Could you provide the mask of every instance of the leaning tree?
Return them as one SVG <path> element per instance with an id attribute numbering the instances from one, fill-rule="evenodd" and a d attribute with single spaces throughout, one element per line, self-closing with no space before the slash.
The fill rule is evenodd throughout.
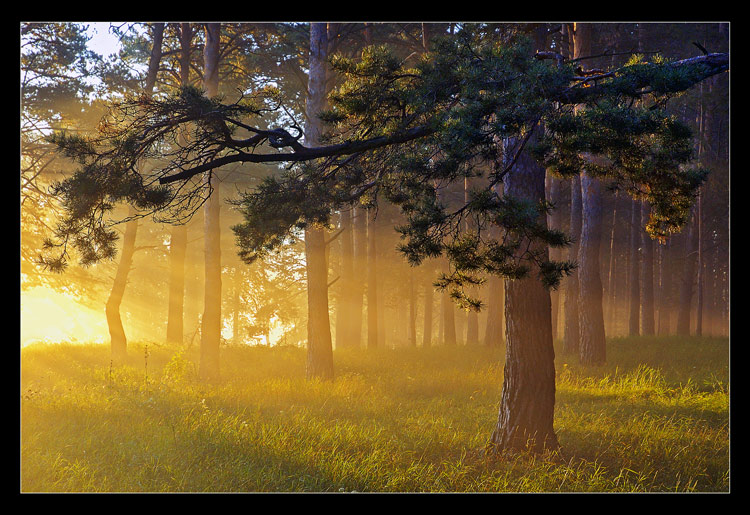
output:
<path id="1" fill-rule="evenodd" d="M 44 258 L 49 267 L 59 268 L 77 247 L 107 258 L 115 241 L 107 216 L 115 202 L 128 202 L 144 213 L 190 212 L 189 192 L 201 186 L 201 176 L 231 163 L 281 162 L 287 166 L 236 200 L 245 221 L 234 227 L 240 256 L 249 263 L 308 230 L 330 224 L 333 213 L 357 203 L 372 207 L 382 198 L 400 207 L 406 222 L 397 227 L 404 241 L 399 248 L 413 265 L 431 257 L 446 256 L 449 267 L 435 282 L 463 306 L 478 310 L 482 303 L 471 294 L 487 273 L 506 277 L 506 363 L 500 415 L 491 442 L 492 449 L 555 448 L 558 442 L 551 423 L 554 406 L 554 359 L 548 287 L 555 287 L 576 263 L 550 260 L 547 249 L 565 247 L 571 241 L 563 232 L 547 228 L 546 217 L 552 207 L 544 200 L 544 169 L 566 180 L 585 170 L 588 178 L 604 180 L 652 206 L 647 231 L 661 239 L 684 226 L 705 171 L 692 165 L 692 131 L 665 111 L 667 100 L 706 78 L 728 70 L 728 54 L 713 53 L 678 61 L 633 59 L 622 66 L 607 70 L 585 69 L 584 56 L 572 59 L 545 49 L 547 26 L 465 24 L 432 39 L 431 48 L 415 62 L 398 58 L 385 46 L 368 46 L 357 59 L 333 54 L 329 65 L 343 79 L 327 98 L 331 107 L 316 114 L 328 129 L 311 145 L 298 125 L 269 127 L 256 123 L 269 111 L 283 109 L 277 90 L 256 90 L 229 104 L 189 87 L 168 98 L 128 97 L 112 106 L 112 123 L 103 123 L 101 137 L 92 139 L 60 134 L 53 138 L 61 150 L 81 163 L 79 170 L 54 190 L 67 212 L 55 235 L 63 251 Z M 484 187 L 473 189 L 460 205 L 442 203 L 440 193 L 453 184 L 486 173 Z M 147 172 L 139 165 L 151 156 L 159 156 L 164 166 Z M 520 285 L 532 277 L 542 289 L 531 296 Z M 538 404 L 534 391 L 544 391 L 545 401 Z M 505 183 L 504 194 L 497 194 L 499 183 Z"/>

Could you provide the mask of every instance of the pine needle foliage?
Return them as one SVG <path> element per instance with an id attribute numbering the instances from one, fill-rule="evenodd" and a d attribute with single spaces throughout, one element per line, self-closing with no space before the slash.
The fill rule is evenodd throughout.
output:
<path id="1" fill-rule="evenodd" d="M 286 111 L 288 120 L 295 119 L 273 88 L 262 89 L 229 105 L 206 97 L 198 90 L 186 87 L 173 96 L 135 97 L 122 102 L 102 125 L 100 140 L 93 142 L 57 136 L 56 144 L 82 165 L 81 171 L 56 188 L 69 215 L 57 235 L 63 242 L 77 236 L 76 245 L 90 261 L 110 255 L 108 233 L 99 231 L 116 201 L 125 201 L 174 223 L 195 211 L 211 192 L 209 182 L 196 179 L 232 162 L 275 162 L 287 165 L 256 187 L 241 194 L 235 204 L 246 220 L 234 227 L 240 256 L 249 263 L 297 236 L 305 226 L 330 224 L 332 212 L 355 205 L 374 207 L 384 200 L 399 206 L 406 221 L 397 228 L 403 239 L 400 249 L 412 265 L 443 254 L 449 258 L 451 271 L 438 281 L 463 303 L 477 308 L 477 301 L 464 295 L 464 286 L 480 284 L 484 273 L 523 278 L 530 270 L 540 270 L 539 279 L 554 289 L 576 263 L 550 261 L 540 247 L 565 247 L 571 240 L 561 232 L 548 229 L 543 219 L 553 206 L 537 205 L 497 193 L 496 187 L 510 173 L 522 153 L 529 152 L 560 178 L 585 171 L 652 205 L 648 231 L 660 239 L 682 228 L 707 170 L 693 166 L 693 135 L 687 126 L 666 113 L 665 105 L 671 98 L 705 78 L 728 69 L 724 53 L 671 63 L 657 56 L 647 63 L 638 55 L 618 69 L 583 74 L 577 64 L 535 53 L 530 39 L 522 31 L 481 24 L 460 24 L 454 34 L 435 38 L 428 52 L 403 58 L 384 45 L 367 47 L 355 56 L 333 55 L 329 65 L 340 81 L 329 97 L 330 108 L 319 115 L 327 125 L 321 148 L 302 145 L 300 126 L 266 128 L 265 115 Z M 480 182 L 462 202 L 445 200 L 448 189 L 470 178 Z"/>

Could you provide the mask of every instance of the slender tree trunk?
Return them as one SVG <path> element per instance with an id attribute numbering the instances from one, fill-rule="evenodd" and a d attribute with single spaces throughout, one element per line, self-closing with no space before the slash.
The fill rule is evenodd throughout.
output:
<path id="1" fill-rule="evenodd" d="M 327 269 L 325 257 L 325 236 L 323 230 L 317 229 L 312 230 L 308 229 L 305 233 L 305 249 L 307 261 L 308 301 L 308 345 L 306 373 L 308 378 L 333 379 L 333 360 L 328 307 Z"/>
<path id="2" fill-rule="evenodd" d="M 187 225 L 178 225 L 171 228 L 169 251 L 169 288 L 167 334 L 166 339 L 168 343 L 182 345 L 184 341 L 184 303 L 185 281 L 185 262 L 187 247 Z"/>
<path id="3" fill-rule="evenodd" d="M 455 305 L 446 291 L 441 292 L 441 304 L 443 323 L 443 344 L 452 346 L 457 344 L 457 338 L 455 314 Z M 444 273 L 448 274 L 448 263 L 446 258 L 441 258 Z"/>
<path id="4" fill-rule="evenodd" d="M 600 271 L 599 251 L 601 246 L 602 218 L 602 204 L 601 183 L 584 171 L 581 175 L 582 207 L 582 227 L 578 258 L 579 266 L 579 312 L 580 350 L 579 354 L 581 363 L 589 365 L 603 365 L 606 361 L 605 329 L 602 305 L 603 295 Z"/>
<path id="5" fill-rule="evenodd" d="M 234 267 L 232 275 L 232 323 L 233 335 L 232 339 L 235 346 L 241 343 L 239 314 L 240 316 L 240 292 L 242 281 L 242 276 L 240 270 Z"/>
<path id="6" fill-rule="evenodd" d="M 696 280 L 696 268 L 698 245 L 697 214 L 694 208 L 693 218 L 690 224 L 688 234 L 685 240 L 685 254 L 681 285 L 680 286 L 679 306 L 677 319 L 676 334 L 681 335 L 690 335 L 690 319 L 694 287 Z"/>
<path id="7" fill-rule="evenodd" d="M 120 314 L 120 307 L 127 283 L 127 278 L 131 269 L 135 246 L 138 224 L 138 220 L 131 220 L 125 224 L 125 232 L 121 254 L 112 288 L 105 306 L 105 313 L 111 340 L 111 351 L 112 359 L 116 362 L 122 362 L 127 357 L 127 340 Z M 131 206 L 128 213 L 132 215 L 136 213 Z"/>
<path id="8" fill-rule="evenodd" d="M 367 343 L 368 348 L 374 348 L 378 347 L 378 303 L 377 280 L 377 230 L 375 218 L 375 209 L 367 210 L 368 215 L 367 222 L 367 235 L 368 239 L 367 258 L 367 331 L 368 336 Z"/>
<path id="9" fill-rule="evenodd" d="M 563 346 L 563 353 L 569 355 L 578 355 L 579 351 L 580 338 L 578 301 L 579 297 L 579 268 L 575 270 L 567 277 L 565 285 L 565 300 L 564 304 L 565 326 Z M 582 219 L 581 183 L 580 175 L 576 175 L 571 180 L 570 234 L 573 242 L 569 247 L 568 259 L 577 261 L 579 244 L 581 235 Z"/>
<path id="10" fill-rule="evenodd" d="M 477 344 L 479 340 L 478 313 L 474 310 L 469 310 L 466 314 L 466 324 L 467 328 L 466 333 L 466 345 L 472 345 Z M 469 202 L 470 198 L 470 191 L 475 181 L 468 177 L 464 178 L 464 200 L 465 204 Z M 476 224 L 467 219 L 465 231 L 476 233 Z M 470 288 L 471 293 L 474 295 L 478 294 L 478 290 L 475 288 Z"/>
<path id="11" fill-rule="evenodd" d="M 504 318 L 504 298 L 505 292 L 504 287 L 505 281 L 499 276 L 495 275 L 491 275 L 488 280 L 488 294 L 487 317 L 484 339 L 484 344 L 493 347 L 498 347 L 504 344 L 505 321 Z M 496 226 L 489 228 L 491 238 L 500 238 L 500 229 Z M 504 191 L 502 183 L 495 186 L 495 191 L 498 196 L 502 196 Z"/>
<path id="12" fill-rule="evenodd" d="M 613 196 L 613 207 L 612 224 L 610 236 L 609 251 L 608 280 L 608 287 L 607 289 L 608 297 L 606 318 L 608 327 L 608 334 L 615 335 L 615 315 L 617 299 L 616 292 L 615 261 L 615 236 L 617 216 L 617 204 L 618 196 Z"/>
<path id="13" fill-rule="evenodd" d="M 125 232 L 121 254 L 112 289 L 105 306 L 105 313 L 111 340 L 111 352 L 113 360 L 117 362 L 123 361 L 127 355 L 127 339 L 121 319 L 120 309 L 134 255 L 138 225 L 138 221 L 134 219 L 125 223 Z M 146 78 L 144 93 L 149 96 L 153 93 L 157 77 L 158 69 L 161 61 L 164 23 L 155 23 L 153 27 L 153 41 Z M 129 207 L 129 217 L 136 214 L 134 209 Z"/>
<path id="14" fill-rule="evenodd" d="M 698 270 L 697 275 L 696 324 L 696 329 L 695 334 L 700 337 L 703 332 L 703 321 L 704 287 L 705 278 L 704 271 L 705 265 L 704 261 L 703 242 L 704 238 L 703 229 L 703 191 L 706 186 L 702 186 L 699 190 L 697 205 L 697 266 Z M 713 132 L 713 110 L 704 108 L 704 84 L 701 82 L 700 89 L 701 95 L 700 110 L 699 114 L 700 118 L 699 129 L 700 127 L 700 134 L 699 155 L 704 154 L 709 154 L 711 146 L 710 143 Z M 712 89 L 713 80 L 707 81 L 709 94 Z M 705 139 L 706 145 L 702 144 Z"/>
<path id="15" fill-rule="evenodd" d="M 660 278 L 659 287 L 659 300 L 657 333 L 660 335 L 668 335 L 670 332 L 670 316 L 672 308 L 672 278 L 671 253 L 672 239 L 670 238 L 665 243 L 660 245 L 660 251 L 661 257 L 659 266 L 660 270 L 659 274 Z"/>
<path id="16" fill-rule="evenodd" d="M 409 265 L 408 275 L 409 273 L 409 309 L 408 332 L 408 337 L 409 345 L 416 348 L 417 342 L 416 328 L 417 306 L 417 299 L 414 272 L 414 268 Z"/>
<path id="17" fill-rule="evenodd" d="M 170 257 L 168 316 L 166 341 L 170 343 L 181 345 L 184 343 L 184 313 L 185 291 L 185 258 L 187 250 L 187 225 L 176 225 L 171 228 L 170 243 Z M 180 23 L 180 37 L 181 47 L 179 59 L 180 71 L 180 86 L 189 86 L 191 52 L 191 45 L 193 33 L 190 23 Z"/>
<path id="18" fill-rule="evenodd" d="M 604 322 L 602 305 L 603 295 L 600 272 L 600 256 L 602 225 L 602 195 L 600 182 L 583 170 L 580 175 L 582 208 L 582 220 L 580 241 L 578 250 L 579 314 L 579 356 L 582 363 L 590 365 L 602 365 L 606 359 Z M 575 23 L 574 54 L 576 58 L 588 56 L 591 50 L 591 25 Z"/>
<path id="19" fill-rule="evenodd" d="M 495 275 L 491 275 L 488 280 L 488 289 L 489 296 L 487 310 L 487 320 L 484 339 L 484 344 L 493 347 L 500 347 L 504 342 L 504 279 Z"/>
<path id="20" fill-rule="evenodd" d="M 339 237 L 341 245 L 341 254 L 340 277 L 341 291 L 336 312 L 336 348 L 342 348 L 352 346 L 352 308 L 355 292 L 353 287 L 354 275 L 354 246 L 352 215 L 352 210 L 342 210 L 340 214 L 341 220 L 341 233 Z"/>
<path id="21" fill-rule="evenodd" d="M 433 312 L 433 278 L 430 270 L 429 269 L 425 276 L 424 285 L 424 320 L 422 346 L 426 348 L 431 346 L 432 342 Z"/>
<path id="22" fill-rule="evenodd" d="M 650 215 L 650 206 L 644 202 L 641 207 L 641 225 L 642 269 L 642 299 L 641 304 L 642 334 L 648 336 L 655 334 L 654 301 L 654 288 L 653 271 L 654 267 L 653 250 L 653 241 L 645 229 L 647 223 Z"/>
<path id="23" fill-rule="evenodd" d="M 367 214 L 365 209 L 361 207 L 357 207 L 353 214 L 353 263 L 354 269 L 352 281 L 352 290 L 351 321 L 350 332 L 351 346 L 359 348 L 361 345 L 363 314 L 363 300 L 365 285 L 365 281 L 367 266 Z"/>
<path id="24" fill-rule="evenodd" d="M 204 310 L 201 324 L 201 356 L 199 370 L 200 377 L 205 380 L 218 380 L 220 376 L 219 355 L 220 351 L 222 318 L 221 311 L 221 281 L 220 212 L 221 201 L 220 190 L 220 181 L 211 172 L 207 172 L 205 178 L 206 188 L 211 192 L 204 205 L 204 256 L 205 271 L 204 294 Z M 209 99 L 218 95 L 218 86 L 219 76 L 218 72 L 220 51 L 219 44 L 221 25 L 217 23 L 207 23 L 205 28 L 204 65 L 204 88 Z"/>
<path id="25" fill-rule="evenodd" d="M 467 343 L 461 337 L 466 335 L 466 311 L 458 306 L 453 302 L 451 301 L 456 331 L 456 344 L 461 345 Z"/>
<path id="26" fill-rule="evenodd" d="M 629 325 L 629 336 L 638 336 L 640 333 L 640 283 L 639 277 L 640 273 L 640 268 L 639 249 L 641 241 L 640 234 L 641 230 L 640 219 L 640 202 L 632 199 L 631 204 L 632 208 L 631 215 L 631 232 L 630 240 L 631 244 L 630 253 L 630 302 Z"/>
<path id="27" fill-rule="evenodd" d="M 308 331 L 307 378 L 333 379 L 334 373 L 330 325 L 328 305 L 327 266 L 325 255 L 325 237 L 323 228 L 308 226 L 305 230 L 305 245 L 308 297 Z M 322 132 L 318 115 L 325 107 L 327 73 L 326 68 L 328 40 L 326 23 L 311 23 L 310 28 L 310 46 L 308 92 L 306 108 L 307 114 L 307 121 L 305 129 L 305 142 L 312 147 L 318 144 Z"/>
<path id="28" fill-rule="evenodd" d="M 561 180 L 547 173 L 546 179 L 547 189 L 547 200 L 555 207 L 547 217 L 548 225 L 551 229 L 562 230 L 562 214 L 560 210 Z M 552 310 L 551 314 L 553 331 L 553 339 L 558 339 L 558 333 L 561 294 L 559 290 L 554 290 L 550 292 Z M 557 261 L 561 260 L 562 250 L 558 248 L 549 248 L 550 260 Z"/>

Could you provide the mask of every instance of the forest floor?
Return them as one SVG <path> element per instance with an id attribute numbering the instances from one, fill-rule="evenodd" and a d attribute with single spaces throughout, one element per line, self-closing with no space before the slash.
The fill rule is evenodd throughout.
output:
<path id="1" fill-rule="evenodd" d="M 305 350 L 301 348 L 228 347 L 222 350 L 222 381 L 210 386 L 196 380 L 197 348 L 187 352 L 145 343 L 130 344 L 128 364 L 112 368 L 106 345 L 57 344 L 28 346 L 21 351 L 21 492 L 495 492 L 688 491 L 725 492 L 729 490 L 729 343 L 727 338 L 669 338 L 609 339 L 605 367 L 585 367 L 557 351 L 557 396 L 555 424 L 562 452 L 544 456 L 526 454 L 487 456 L 482 452 L 496 421 L 502 383 L 503 350 L 473 346 L 334 351 L 337 380 L 331 383 L 304 379 Z"/>

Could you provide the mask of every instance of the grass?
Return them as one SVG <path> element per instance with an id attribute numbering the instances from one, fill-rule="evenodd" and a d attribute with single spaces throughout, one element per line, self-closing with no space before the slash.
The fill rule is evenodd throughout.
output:
<path id="1" fill-rule="evenodd" d="M 150 344 L 132 344 L 128 364 L 112 368 L 106 345 L 35 345 L 22 349 L 21 414 L 21 492 L 295 492 L 388 492 L 729 491 L 728 339 L 640 338 L 608 341 L 608 366 L 588 368 L 557 354 L 558 379 L 555 424 L 563 451 L 551 456 L 517 455 L 491 458 L 481 453 L 496 420 L 502 382 L 503 350 L 470 347 L 365 351 L 343 350 L 334 352 L 338 378 L 332 383 L 304 380 L 305 350 L 296 348 L 227 348 L 222 351 L 222 382 L 206 386 L 195 379 L 197 355 Z"/>

